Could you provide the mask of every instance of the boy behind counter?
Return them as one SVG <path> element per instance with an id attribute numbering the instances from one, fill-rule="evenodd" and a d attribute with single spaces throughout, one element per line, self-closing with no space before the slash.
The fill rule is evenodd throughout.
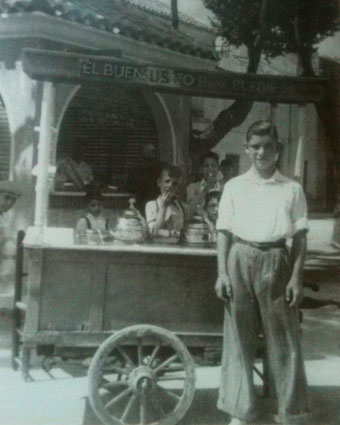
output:
<path id="1" fill-rule="evenodd" d="M 78 221 L 76 225 L 76 233 L 81 234 L 86 233 L 87 230 L 99 231 L 103 232 L 108 230 L 109 226 L 108 219 L 104 216 L 103 211 L 103 202 L 101 194 L 98 190 L 89 190 L 86 195 L 86 214 L 81 217 Z"/>
<path id="2" fill-rule="evenodd" d="M 187 205 L 179 200 L 179 194 L 182 181 L 182 174 L 179 168 L 171 165 L 164 165 L 157 180 L 157 184 L 161 194 L 154 200 L 148 202 L 145 209 L 146 219 L 150 232 L 155 235 L 170 237 L 171 236 L 178 236 L 183 229 L 188 215 L 188 210 Z"/>
<path id="3" fill-rule="evenodd" d="M 222 186 L 218 180 L 219 164 L 219 157 L 215 152 L 210 151 L 201 157 L 201 166 L 203 177 L 201 181 L 194 182 L 188 185 L 187 190 L 187 202 L 192 213 L 196 212 L 198 206 L 204 206 L 205 198 L 208 192 L 213 191 L 222 191 Z"/>

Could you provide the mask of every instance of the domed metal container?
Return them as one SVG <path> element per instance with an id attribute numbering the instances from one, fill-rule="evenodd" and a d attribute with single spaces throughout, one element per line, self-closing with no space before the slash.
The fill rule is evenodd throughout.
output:
<path id="1" fill-rule="evenodd" d="M 116 240 L 132 243 L 139 243 L 144 242 L 147 238 L 147 232 L 145 223 L 142 217 L 135 208 L 131 204 L 130 208 L 123 213 L 122 217 L 119 218 L 115 229 L 113 233 Z"/>
<path id="2" fill-rule="evenodd" d="M 210 243 L 210 233 L 208 224 L 200 217 L 194 217 L 194 220 L 188 224 L 184 234 L 184 243 L 192 245 L 205 245 Z"/>

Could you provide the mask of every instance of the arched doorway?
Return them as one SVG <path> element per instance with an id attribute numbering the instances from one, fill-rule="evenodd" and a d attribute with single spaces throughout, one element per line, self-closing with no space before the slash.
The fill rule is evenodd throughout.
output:
<path id="1" fill-rule="evenodd" d="M 112 86 L 87 85 L 81 87 L 71 102 L 65 113 L 60 128 L 57 146 L 57 161 L 65 155 L 74 156 L 81 152 L 83 158 L 91 167 L 96 180 L 104 184 L 112 184 L 117 185 L 119 189 L 123 188 L 130 169 L 137 162 L 141 155 L 144 146 L 151 141 L 154 145 L 159 156 L 158 136 L 151 109 L 139 91 Z"/>
<path id="2" fill-rule="evenodd" d="M 3 100 L 0 95 L 0 180 L 5 180 L 9 179 L 10 169 L 10 152 L 11 140 L 10 131 L 6 109 Z"/>

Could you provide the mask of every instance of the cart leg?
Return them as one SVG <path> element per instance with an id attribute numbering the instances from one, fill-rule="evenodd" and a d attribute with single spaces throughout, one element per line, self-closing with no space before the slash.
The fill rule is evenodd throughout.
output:
<path id="1" fill-rule="evenodd" d="M 12 341 L 11 360 L 11 364 L 14 371 L 18 370 L 19 366 L 18 361 L 19 357 L 20 339 L 17 326 L 18 320 L 16 316 L 17 316 L 18 312 L 14 310 L 13 314 L 12 333 Z"/>
<path id="2" fill-rule="evenodd" d="M 31 352 L 31 348 L 30 348 L 23 346 L 22 353 L 22 372 L 23 378 L 26 382 L 28 381 L 32 381 L 32 377 L 31 377 L 29 372 L 30 368 L 30 362 Z"/>

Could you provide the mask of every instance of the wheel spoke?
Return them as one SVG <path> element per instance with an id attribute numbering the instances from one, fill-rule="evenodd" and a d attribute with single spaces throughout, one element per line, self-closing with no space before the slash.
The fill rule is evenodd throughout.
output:
<path id="1" fill-rule="evenodd" d="M 161 404 L 161 400 L 160 399 L 156 399 L 155 393 L 154 392 L 150 398 L 150 401 L 155 410 L 156 410 L 160 413 L 161 417 L 163 417 L 167 414 L 166 413 L 163 408 Z"/>
<path id="2" fill-rule="evenodd" d="M 173 362 L 178 358 L 178 354 L 175 354 L 169 358 L 162 363 L 154 369 L 154 373 L 158 373 L 163 369 Z"/>
<path id="3" fill-rule="evenodd" d="M 138 339 L 137 352 L 138 350 L 138 364 L 140 367 L 143 363 L 143 349 L 142 340 L 140 339 Z"/>
<path id="4" fill-rule="evenodd" d="M 128 415 L 131 409 L 131 408 L 137 397 L 137 395 L 133 393 L 129 400 L 120 419 L 121 422 L 124 422 Z"/>
<path id="5" fill-rule="evenodd" d="M 163 372 L 166 373 L 173 373 L 184 372 L 185 370 L 183 366 L 184 365 L 178 366 L 174 366 L 176 365 L 172 366 L 171 365 Z"/>
<path id="6" fill-rule="evenodd" d="M 118 359 L 118 358 L 115 354 L 114 356 L 108 357 L 105 359 L 104 365 L 114 364 Z"/>
<path id="7" fill-rule="evenodd" d="M 149 360 L 148 365 L 150 367 L 152 367 L 152 364 L 156 357 L 161 347 L 161 345 L 157 345 L 154 349 Z"/>
<path id="8" fill-rule="evenodd" d="M 130 388 L 128 388 L 122 392 L 115 397 L 105 405 L 105 409 L 108 409 L 113 406 L 113 405 L 127 396 L 132 392 L 132 389 Z"/>
<path id="9" fill-rule="evenodd" d="M 106 368 L 102 370 L 102 373 L 105 374 L 114 372 L 118 374 L 119 375 L 124 375 L 128 376 L 130 373 L 127 369 L 121 368 L 117 366 L 111 366 L 110 368 Z"/>
<path id="10" fill-rule="evenodd" d="M 161 376 L 156 380 L 161 381 L 172 381 L 181 380 L 185 380 L 185 375 L 175 376 L 170 376 L 165 375 Z"/>
<path id="11" fill-rule="evenodd" d="M 157 387 L 161 392 L 166 394 L 170 397 L 177 402 L 181 399 L 181 396 L 178 395 L 172 391 L 164 388 L 159 385 L 157 385 Z"/>
<path id="12" fill-rule="evenodd" d="M 120 386 L 126 386 L 128 385 L 128 381 L 116 381 L 112 382 L 107 382 L 101 386 L 101 388 L 109 390 L 116 388 Z"/>
<path id="13" fill-rule="evenodd" d="M 132 359 L 131 358 L 127 353 L 123 347 L 119 346 L 118 348 L 117 346 L 117 351 L 119 352 L 129 366 L 130 365 L 133 369 L 136 366 Z"/>
<path id="14" fill-rule="evenodd" d="M 145 425 L 146 423 L 146 402 L 145 395 L 143 394 L 141 394 L 140 401 L 140 425 Z"/>

